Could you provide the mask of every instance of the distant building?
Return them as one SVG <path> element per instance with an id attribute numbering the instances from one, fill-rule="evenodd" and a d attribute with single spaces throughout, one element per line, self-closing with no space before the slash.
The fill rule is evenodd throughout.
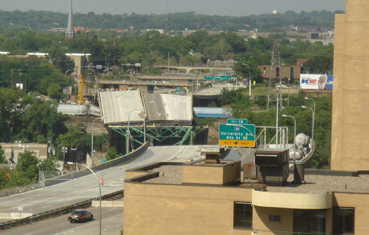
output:
<path id="1" fill-rule="evenodd" d="M 49 56 L 49 53 L 45 53 L 35 52 L 29 52 L 25 55 L 28 57 L 31 56 L 35 56 L 40 58 L 41 57 L 45 57 Z"/>
<path id="2" fill-rule="evenodd" d="M 47 158 L 48 154 L 48 145 L 46 144 L 26 143 L 17 143 L 19 144 L 11 143 L 0 143 L 1 146 L 4 151 L 4 154 L 6 159 L 9 163 L 17 163 L 19 158 L 19 154 L 24 152 L 25 151 L 30 151 L 34 153 L 36 157 L 40 160 L 44 160 Z"/>
<path id="3" fill-rule="evenodd" d="M 65 37 L 67 41 L 73 38 L 75 38 L 75 35 L 73 25 L 73 15 L 72 4 L 72 0 L 71 1 L 70 9 L 69 13 L 68 22 L 67 28 L 65 33 Z"/>
<path id="4" fill-rule="evenodd" d="M 85 28 L 83 27 L 73 27 L 74 32 L 79 31 L 85 31 Z"/>
<path id="5" fill-rule="evenodd" d="M 296 66 L 298 66 L 302 67 L 304 63 L 308 61 L 308 59 L 304 58 L 298 58 L 296 64 Z"/>
<path id="6" fill-rule="evenodd" d="M 295 79 L 300 79 L 301 70 L 301 66 L 295 66 L 285 65 L 277 66 L 279 65 L 274 65 L 271 71 L 271 65 L 258 65 L 257 67 L 261 70 L 263 79 L 268 79 L 271 77 L 273 80 L 278 79 L 288 78 L 292 80 Z"/>

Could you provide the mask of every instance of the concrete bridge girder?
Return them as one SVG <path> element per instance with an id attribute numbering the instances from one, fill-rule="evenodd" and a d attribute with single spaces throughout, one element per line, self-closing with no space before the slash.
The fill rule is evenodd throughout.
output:
<path id="1" fill-rule="evenodd" d="M 155 66 L 153 67 L 160 68 L 166 68 L 175 69 L 183 71 L 186 71 L 186 73 L 190 73 L 193 70 L 206 70 L 215 72 L 213 71 L 217 70 L 228 71 L 232 71 L 233 69 L 234 68 L 220 67 L 192 67 L 174 66 L 166 66 L 162 65 L 164 66 Z"/>

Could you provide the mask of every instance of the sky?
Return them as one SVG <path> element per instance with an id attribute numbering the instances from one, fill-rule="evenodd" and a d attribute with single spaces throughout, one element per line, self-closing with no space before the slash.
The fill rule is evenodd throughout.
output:
<path id="1" fill-rule="evenodd" d="M 92 11 L 98 14 L 106 13 L 115 14 L 130 14 L 134 12 L 137 14 L 164 14 L 169 13 L 194 11 L 198 13 L 210 15 L 221 15 L 238 16 L 266 14 L 276 11 L 280 13 L 290 10 L 298 12 L 302 11 L 325 10 L 329 11 L 344 10 L 345 4 L 345 0 L 73 0 L 73 9 L 74 13 L 87 13 Z M 9 11 L 19 10 L 23 11 L 34 10 L 41 10 L 65 13 L 69 11 L 70 0 L 0 0 L 0 10 Z"/>

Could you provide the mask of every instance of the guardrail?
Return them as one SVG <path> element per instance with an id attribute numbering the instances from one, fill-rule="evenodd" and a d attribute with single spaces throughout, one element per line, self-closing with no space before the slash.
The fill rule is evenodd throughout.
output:
<path id="1" fill-rule="evenodd" d="M 37 183 L 37 184 L 28 185 L 23 187 L 13 188 L 15 189 L 5 190 L 0 192 L 0 197 L 3 197 L 19 193 L 31 190 L 37 189 L 42 187 L 41 184 Z"/>
<path id="2" fill-rule="evenodd" d="M 0 224 L 0 230 L 6 230 L 35 222 L 40 221 L 69 213 L 76 209 L 79 209 L 91 207 L 92 203 L 92 201 L 98 199 L 99 201 L 99 197 L 91 199 L 79 203 L 73 204 L 69 206 L 56 209 L 40 213 L 26 218 L 20 219 L 13 221 L 9 221 L 1 223 Z M 124 190 L 121 190 L 116 192 L 102 196 L 102 200 L 108 200 L 113 198 L 115 199 L 124 197 Z"/>

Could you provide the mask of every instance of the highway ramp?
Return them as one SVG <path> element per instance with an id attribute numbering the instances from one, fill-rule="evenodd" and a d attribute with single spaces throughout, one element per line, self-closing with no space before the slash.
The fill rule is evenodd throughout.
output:
<path id="1" fill-rule="evenodd" d="M 30 213 L 35 214 L 63 207 L 76 203 L 99 197 L 99 191 L 98 184 L 95 178 L 92 174 L 72 180 L 72 174 L 70 174 L 71 180 L 66 182 L 43 188 L 22 193 L 0 198 L 0 215 L 9 213 L 18 212 L 18 208 L 22 207 L 24 213 Z M 166 146 L 164 147 L 151 147 L 135 161 L 129 164 L 113 167 L 96 173 L 98 178 L 102 177 L 105 184 L 101 187 L 102 195 L 104 195 L 124 189 L 125 170 L 148 164 L 165 161 L 177 161 L 184 162 L 189 158 L 200 159 L 201 146 Z"/>

